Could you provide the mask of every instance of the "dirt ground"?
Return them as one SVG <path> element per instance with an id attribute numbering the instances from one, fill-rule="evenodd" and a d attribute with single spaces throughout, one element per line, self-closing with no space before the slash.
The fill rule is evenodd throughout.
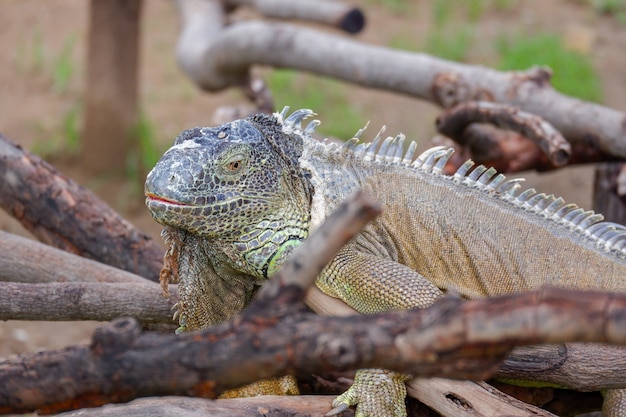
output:
<path id="1" fill-rule="evenodd" d="M 83 76 L 89 2 L 72 0 L 0 0 L 0 133 L 29 149 L 39 149 L 59 138 L 66 129 L 62 121 L 80 103 L 84 85 Z M 527 0 L 517 1 L 512 8 L 502 11 L 489 11 L 482 17 L 475 37 L 482 40 L 472 48 L 469 62 L 493 64 L 493 55 L 489 47 L 498 34 L 512 28 L 561 34 L 569 46 L 591 56 L 602 81 L 604 105 L 626 112 L 626 27 L 610 17 L 598 15 L 590 7 L 571 0 Z M 242 96 L 234 90 L 209 95 L 198 90 L 176 66 L 174 51 L 179 22 L 173 3 L 163 0 L 144 0 L 140 78 L 142 108 L 153 126 L 160 147 L 164 150 L 181 130 L 194 126 L 211 124 L 212 114 L 218 106 L 241 102 Z M 389 131 L 402 131 L 426 148 L 434 132 L 433 123 L 438 111 L 436 107 L 407 97 L 355 87 L 350 94 L 350 104 L 360 108 L 374 126 L 388 125 Z M 418 46 L 432 24 L 430 20 L 432 1 L 414 1 L 401 13 L 394 12 L 372 0 L 360 2 L 368 18 L 368 27 L 357 39 L 385 46 L 400 36 L 414 40 Z M 30 323 L 0 321 L 0 356 L 45 348 L 54 348 L 86 341 L 95 323 Z M 142 180 L 132 183 L 104 178 L 89 178 L 82 173 L 79 159 L 58 159 L 57 167 L 69 176 L 91 189 L 130 220 L 158 240 L 160 227 L 150 219 L 143 205 Z M 563 195 L 565 199 L 589 208 L 591 199 L 592 172 L 588 166 L 544 175 L 529 174 L 531 185 Z M 29 235 L 18 223 L 5 215 L 0 215 L 0 229 L 23 235 Z M 66 86 L 59 85 L 66 78 Z"/>

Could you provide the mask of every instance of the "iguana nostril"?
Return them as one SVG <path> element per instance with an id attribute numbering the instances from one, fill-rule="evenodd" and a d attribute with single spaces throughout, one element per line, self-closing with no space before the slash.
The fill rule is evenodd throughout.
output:
<path id="1" fill-rule="evenodd" d="M 177 182 L 177 176 L 174 174 L 173 174 L 169 177 L 168 182 L 171 184 L 173 184 Z"/>

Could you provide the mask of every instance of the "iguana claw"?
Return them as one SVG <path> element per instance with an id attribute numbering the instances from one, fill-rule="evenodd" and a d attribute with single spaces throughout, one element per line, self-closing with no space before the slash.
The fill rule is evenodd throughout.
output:
<path id="1" fill-rule="evenodd" d="M 349 406 L 347 403 L 340 403 L 339 405 L 335 407 L 325 414 L 325 416 L 329 417 L 337 415 L 346 410 Z M 333 402 L 334 406 L 335 402 Z"/>
<path id="2" fill-rule="evenodd" d="M 405 382 L 410 376 L 391 371 L 378 369 L 365 369 L 357 371 L 353 385 L 347 391 L 336 398 L 333 402 L 333 409 L 325 416 L 332 416 L 338 414 L 350 406 L 356 405 L 355 417 L 407 417 L 405 404 L 406 390 Z"/>

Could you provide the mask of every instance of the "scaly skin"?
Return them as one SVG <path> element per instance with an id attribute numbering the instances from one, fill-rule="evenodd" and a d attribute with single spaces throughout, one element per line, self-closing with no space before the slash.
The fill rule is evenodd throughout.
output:
<path id="1" fill-rule="evenodd" d="M 285 119 L 285 114 L 260 115 L 212 128 L 200 128 L 183 132 L 150 173 L 146 183 L 147 204 L 155 220 L 167 226 L 166 237 L 170 240 L 172 275 L 164 280 L 179 278 L 181 329 L 202 328 L 228 318 L 242 309 L 265 279 L 271 276 L 291 252 L 351 191 L 361 188 L 381 201 L 384 213 L 340 251 L 315 282 L 327 294 L 339 298 L 363 314 L 429 306 L 444 292 L 452 290 L 469 298 L 484 297 L 534 289 L 544 285 L 626 292 L 626 233 L 622 226 L 599 222 L 602 218 L 549 196 L 518 192 L 519 185 L 479 166 L 469 173 L 472 163 L 467 164 L 454 176 L 441 175 L 441 168 L 452 151 L 434 148 L 415 160 L 413 143 L 405 153 L 402 137 L 375 140 L 372 145 L 357 145 L 356 138 L 343 147 L 315 142 L 310 136 L 317 122 L 302 129 L 299 122 L 313 112 L 301 109 Z M 382 370 L 359 370 L 354 385 L 334 402 L 338 408 L 357 404 L 357 416 L 406 416 L 403 400 L 405 375 Z M 619 415 L 625 404 L 623 391 L 609 391 L 605 405 L 607 415 Z"/>

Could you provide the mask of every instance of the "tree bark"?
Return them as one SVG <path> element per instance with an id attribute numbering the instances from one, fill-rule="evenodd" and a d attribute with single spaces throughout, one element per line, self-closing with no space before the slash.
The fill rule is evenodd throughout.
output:
<path id="1" fill-rule="evenodd" d="M 18 282 L 35 284 L 39 283 L 60 282 L 138 283 L 142 284 L 151 283 L 147 279 L 126 271 L 116 268 L 60 250 L 36 241 L 5 232 L 0 231 L 0 282 Z"/>
<path id="2" fill-rule="evenodd" d="M 296 2 L 288 0 L 226 0 L 225 3 L 228 7 L 247 6 L 254 8 L 267 17 L 283 19 L 296 19 L 313 22 L 336 27 L 349 33 L 357 33 L 361 31 L 365 25 L 365 17 L 359 9 L 343 3 L 339 1 L 315 0 L 303 0 Z"/>
<path id="3" fill-rule="evenodd" d="M 210 400 L 198 398 L 178 397 L 171 396 L 169 397 L 142 399 L 135 400 L 127 404 L 111 404 L 96 408 L 85 409 L 58 414 L 57 417 L 115 417 L 119 416 L 134 417 L 198 417 L 199 415 L 217 417 L 323 417 L 330 408 L 334 396 L 260 396 L 249 398 L 226 399 Z M 350 417 L 355 414 L 350 410 L 346 410 L 341 416 Z"/>
<path id="4" fill-rule="evenodd" d="M 141 0 L 90 0 L 90 19 L 88 39 L 86 94 L 85 95 L 85 118 L 81 144 L 81 161 L 86 170 L 95 175 L 101 175 L 105 173 L 124 173 L 133 151 L 138 157 L 139 146 L 137 138 L 137 130 L 139 119 L 138 96 L 139 31 L 140 23 Z"/>
<path id="5" fill-rule="evenodd" d="M 5 178 L 0 183 L 0 206 L 15 218 L 39 240 L 50 245 L 142 276 L 157 282 L 165 250 L 147 235 L 129 223 L 91 192 L 60 173 L 49 164 L 0 135 L 0 178 Z"/>
<path id="6" fill-rule="evenodd" d="M 555 167 L 566 165 L 571 154 L 571 146 L 557 130 L 539 116 L 523 112 L 514 107 L 490 102 L 465 102 L 457 105 L 439 115 L 436 121 L 436 126 L 439 132 L 453 139 L 461 145 L 465 144 L 465 132 L 469 126 L 475 123 L 487 123 L 503 129 L 515 131 L 532 141 L 539 147 Z"/>
<path id="7" fill-rule="evenodd" d="M 107 321 L 122 317 L 132 317 L 143 323 L 157 323 L 174 324 L 172 309 L 178 299 L 176 287 L 173 287 L 169 298 L 165 298 L 159 285 L 151 282 L 141 283 L 88 283 L 66 282 L 39 284 L 31 284 L 0 282 L 0 320 L 40 320 L 61 321 L 86 320 Z"/>

